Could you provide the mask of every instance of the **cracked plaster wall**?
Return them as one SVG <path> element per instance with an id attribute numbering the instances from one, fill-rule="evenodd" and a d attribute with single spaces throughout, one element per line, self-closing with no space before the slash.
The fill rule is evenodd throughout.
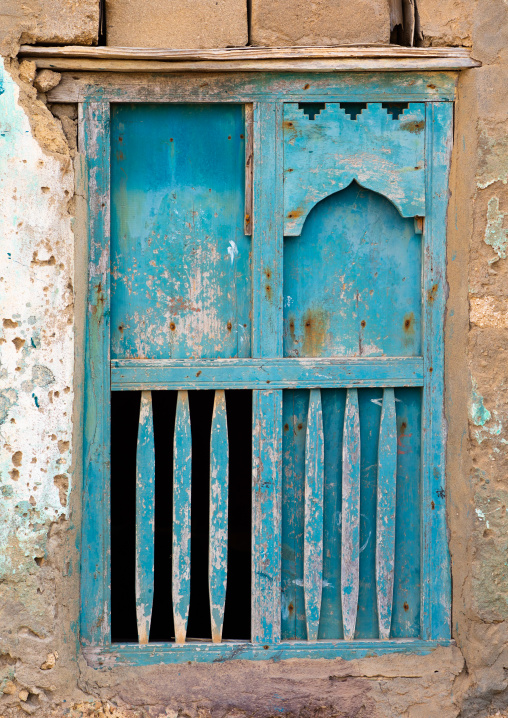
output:
<path id="1" fill-rule="evenodd" d="M 67 655 L 76 642 L 69 610 L 68 584 L 76 587 L 76 556 L 69 549 L 73 531 L 69 513 L 69 494 L 72 488 L 73 436 L 73 256 L 72 209 L 74 186 L 71 157 L 60 125 L 35 97 L 36 91 L 18 78 L 17 63 L 8 63 L 10 72 L 0 59 L 0 225 L 0 527 L 0 671 L 0 713 L 15 705 L 30 713 L 51 702 L 55 691 L 62 691 L 68 680 Z M 54 667 L 63 663 L 61 672 Z"/>
<path id="2" fill-rule="evenodd" d="M 15 32 L 0 12 L 6 60 L 1 72 L 0 119 L 0 308 L 0 715 L 83 716 L 186 716 L 192 717 L 289 714 L 311 716 L 482 718 L 508 708 L 508 487 L 507 483 L 508 281 L 507 259 L 508 220 L 508 3 L 504 0 L 418 0 L 425 45 L 467 45 L 484 66 L 460 74 L 450 194 L 448 266 L 449 296 L 446 321 L 448 452 L 448 508 L 453 571 L 453 630 L 458 648 L 440 649 L 427 657 L 396 656 L 355 661 L 293 661 L 280 663 L 174 666 L 96 672 L 85 665 L 77 647 L 80 474 L 80 404 L 73 405 L 73 387 L 80 384 L 80 302 L 86 277 L 78 235 L 73 234 L 73 217 L 79 214 L 79 198 L 74 196 L 75 106 L 54 106 L 52 115 L 33 87 L 34 67 L 6 58 L 14 53 L 28 22 L 37 27 L 32 15 Z M 68 42 L 80 42 L 78 30 Z M 58 27 L 57 12 L 50 20 Z M 82 42 L 96 42 L 93 34 Z"/>

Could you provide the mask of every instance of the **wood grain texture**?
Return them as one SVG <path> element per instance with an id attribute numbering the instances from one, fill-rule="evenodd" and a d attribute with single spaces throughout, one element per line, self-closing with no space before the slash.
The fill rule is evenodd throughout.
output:
<path id="1" fill-rule="evenodd" d="M 60 83 L 48 95 L 48 102 L 80 102 L 87 100 L 140 103 L 195 102 L 228 102 L 251 103 L 259 100 L 289 102 L 351 102 L 399 101 L 404 102 L 449 101 L 454 99 L 458 73 L 450 72 L 399 72 L 387 71 L 343 72 L 339 75 L 327 72 L 317 72 L 304 76 L 296 72 L 287 71 L 278 73 L 258 72 L 239 72 L 231 73 L 194 71 L 184 75 L 171 71 L 158 75 L 146 72 L 64 72 Z"/>
<path id="2" fill-rule="evenodd" d="M 439 188 L 447 187 L 453 136 L 453 107 L 441 102 L 428 106 L 426 147 L 429 169 L 427 176 L 427 194 L 433 210 L 424 227 L 425 248 L 424 259 L 424 300 L 425 340 L 424 353 L 425 381 L 422 412 L 424 445 L 423 451 L 422 522 L 423 526 L 422 555 L 422 639 L 449 637 L 451 628 L 451 586 L 450 559 L 447 539 L 446 518 L 445 446 L 446 428 L 444 409 L 444 323 L 447 287 L 446 276 L 446 218 L 449 194 Z"/>
<path id="3" fill-rule="evenodd" d="M 253 219 L 252 215 L 253 209 L 253 114 L 254 112 L 252 103 L 247 103 L 244 108 L 245 118 L 245 210 L 244 231 L 245 235 L 252 235 L 252 225 Z"/>
<path id="4" fill-rule="evenodd" d="M 70 73 L 52 93 L 56 101 L 83 101 L 80 143 L 87 153 L 87 177 L 90 191 L 90 302 L 87 327 L 87 386 L 85 399 L 85 481 L 82 585 L 82 643 L 92 647 L 89 654 L 95 665 L 128 665 L 183 661 L 221 661 L 243 658 L 358 657 L 396 651 L 424 652 L 437 645 L 448 645 L 450 636 L 449 554 L 446 543 L 443 421 L 443 323 L 446 290 L 444 256 L 447 189 L 455 75 L 434 73 L 168 73 L 151 78 L 126 73 L 123 78 L 110 73 Z M 160 146 L 169 125 L 153 121 L 156 103 L 227 103 L 244 139 L 235 149 L 239 181 L 235 185 L 235 230 L 252 253 L 243 275 L 253 277 L 253 287 L 235 284 L 233 304 L 244 289 L 252 347 L 245 353 L 221 352 L 229 340 L 221 308 L 218 324 L 196 352 L 194 332 L 182 332 L 180 349 L 165 335 L 140 357 L 123 349 L 140 338 L 149 346 L 151 321 L 146 311 L 138 312 L 146 323 L 134 326 L 139 337 L 122 338 L 117 304 L 111 306 L 114 323 L 113 361 L 109 358 L 109 101 L 140 105 L 128 111 L 142 117 L 142 103 L 150 103 L 151 122 L 159 127 Z M 317 257 L 306 264 L 307 251 L 296 249 L 310 227 L 314 210 L 310 210 L 300 237 L 287 238 L 283 247 L 283 103 L 408 102 L 412 106 L 428 101 L 422 133 L 425 136 L 425 219 L 407 241 L 417 249 L 401 258 L 400 240 L 405 231 L 394 221 L 384 240 L 370 226 L 366 253 L 352 253 L 341 237 L 350 230 L 333 228 L 331 197 L 318 225 L 330 222 L 328 236 L 336 238 L 325 245 L 317 230 L 308 233 Z M 176 644 L 109 648 L 109 390 L 179 390 L 174 453 L 173 613 L 175 614 Z M 185 643 L 190 593 L 191 436 L 187 389 L 216 389 L 220 428 L 212 433 L 212 515 L 223 519 L 227 418 L 221 413 L 224 389 L 253 389 L 252 642 Z M 305 511 L 305 438 L 320 414 L 322 423 L 322 560 L 320 614 L 308 630 L 304 590 L 310 595 L 317 588 L 308 579 L 305 587 L 304 528 L 314 526 L 317 512 Z M 360 272 L 353 278 L 359 293 L 347 302 L 333 289 L 335 266 L 370 268 L 362 274 L 386 273 L 385 298 L 378 300 L 377 286 L 360 285 Z M 210 536 L 220 558 L 209 577 L 214 641 L 220 641 L 222 594 L 227 580 L 224 537 Z M 245 236 L 245 158 L 250 137 L 237 103 L 253 103 L 253 241 Z M 306 303 L 309 298 L 325 312 L 322 334 L 333 339 L 304 348 Z M 177 271 L 186 247 L 183 241 L 169 262 L 144 255 L 133 241 L 127 248 L 149 279 L 162 265 Z M 343 309 L 354 331 L 355 349 L 340 355 L 334 342 L 342 330 L 325 324 Z M 239 276 L 228 252 L 223 256 L 229 272 L 222 272 L 219 258 L 200 267 L 204 272 L 220 270 L 221 302 Z M 286 297 L 297 298 L 301 336 L 288 346 L 289 317 Z M 413 299 L 412 338 L 401 332 L 401 318 L 392 307 Z M 370 327 L 385 343 L 377 344 L 379 356 L 364 353 L 366 333 Z M 138 176 L 140 202 L 155 174 L 141 169 Z M 396 478 L 388 491 L 393 464 L 394 417 L 397 425 Z M 168 293 L 151 298 L 154 313 L 167 308 Z M 172 215 L 153 206 L 147 214 L 161 223 Z M 116 170 L 120 178 L 120 140 L 113 138 Z M 138 142 L 138 162 L 150 155 L 150 145 Z M 299 269 L 301 277 L 288 289 L 286 273 Z M 194 267 L 184 257 L 186 275 L 195 279 Z M 320 454 L 307 447 L 307 466 Z M 121 214 L 115 219 L 118 244 L 121 241 Z M 114 263 L 112 281 L 123 282 Z M 376 483 L 377 470 L 390 479 Z M 133 301 L 126 286 L 124 306 Z M 128 208 L 138 189 L 132 184 Z M 192 317 L 192 307 L 176 308 Z M 308 477 L 319 475 L 318 461 Z M 391 320 L 382 331 L 383 314 Z M 393 600 L 390 608 L 390 581 L 393 581 Z M 418 256 L 423 253 L 422 281 Z"/>
<path id="5" fill-rule="evenodd" d="M 309 390 L 299 388 L 283 391 L 282 474 L 281 576 L 281 640 L 307 640 L 304 588 L 305 483 L 305 450 L 309 402 Z"/>
<path id="6" fill-rule="evenodd" d="M 200 105 L 176 104 L 143 106 L 128 104 L 114 106 L 112 113 L 111 224 L 111 354 L 119 358 L 192 358 L 245 357 L 250 355 L 251 305 L 250 239 L 244 235 L 245 136 L 243 111 L 240 105 Z"/>
<path id="7" fill-rule="evenodd" d="M 332 357 L 419 356 L 422 352 L 422 296 L 421 279 L 422 251 L 421 236 L 415 234 L 413 218 L 404 218 L 388 199 L 353 182 L 350 186 L 320 201 L 309 213 L 299 237 L 286 237 L 284 241 L 284 325 L 284 354 L 288 357 Z M 310 183 L 319 181 L 315 174 L 309 173 Z M 348 120 L 353 126 L 359 121 Z M 319 116 L 309 123 L 317 123 Z"/>
<path id="8" fill-rule="evenodd" d="M 281 509 L 281 420 L 282 392 L 274 390 L 253 392 L 253 442 L 252 446 L 253 466 L 252 521 L 252 547 L 251 614 L 252 618 L 251 639 L 253 643 L 276 643 L 280 642 L 281 606 L 280 579 L 281 554 L 280 537 Z"/>
<path id="9" fill-rule="evenodd" d="M 280 214 L 282 209 L 282 189 L 280 181 L 282 165 L 281 126 L 282 120 L 282 109 L 280 105 L 270 102 L 254 103 L 253 164 L 253 244 L 252 248 L 253 304 L 253 339 L 252 356 L 257 357 L 276 357 L 282 354 L 282 324 L 281 320 L 282 298 L 281 265 L 283 242 Z"/>
<path id="10" fill-rule="evenodd" d="M 469 58 L 359 58 L 264 60 L 198 61 L 167 61 L 124 59 L 107 59 L 44 57 L 34 59 L 37 68 L 61 71 L 129 72 L 178 72 L 182 73 L 207 72 L 226 72 L 235 73 L 240 71 L 273 72 L 296 71 L 302 73 L 322 72 L 385 71 L 405 72 L 410 71 L 445 71 L 466 69 L 481 66 L 477 62 Z"/>
<path id="11" fill-rule="evenodd" d="M 397 452 L 397 431 L 394 389 L 386 388 L 383 393 L 378 454 L 377 494 L 376 523 L 376 589 L 379 627 L 379 637 L 387 640 L 390 636 L 392 614 L 394 579 L 395 548 L 396 506 Z"/>
<path id="12" fill-rule="evenodd" d="M 305 455 L 305 500 L 304 517 L 305 523 L 304 546 L 304 585 L 305 611 L 308 640 L 315 641 L 318 637 L 321 607 L 323 576 L 323 512 L 324 490 L 324 451 L 323 420 L 321 402 L 321 393 L 319 389 L 312 389 L 310 395 L 306 434 Z"/>
<path id="13" fill-rule="evenodd" d="M 172 596 L 176 643 L 185 643 L 190 599 L 191 526 L 191 489 L 192 467 L 192 446 L 188 391 L 179 391 L 177 401 L 173 455 L 173 541 L 172 564 Z"/>
<path id="14" fill-rule="evenodd" d="M 154 550 L 155 528 L 155 456 L 152 399 L 150 391 L 142 391 L 141 397 L 136 458 L 136 549 L 135 568 L 136 610 L 139 644 L 148 644 L 154 592 Z"/>
<path id="15" fill-rule="evenodd" d="M 382 641 L 370 640 L 349 642 L 343 641 L 321 641 L 317 643 L 305 641 L 286 641 L 273 645 L 232 641 L 218 644 L 197 642 L 193 644 L 153 643 L 148 646 L 141 646 L 129 644 L 117 644 L 107 647 L 87 648 L 83 650 L 88 665 L 94 668 L 108 670 L 117 666 L 139 666 L 190 662 L 209 663 L 226 663 L 237 660 L 259 660 L 278 661 L 288 659 L 308 659 L 312 658 L 352 660 L 368 657 L 408 653 L 416 655 L 427 655 L 439 647 L 455 646 L 455 641 L 448 639 L 425 641 L 415 639 Z"/>
<path id="16" fill-rule="evenodd" d="M 355 179 L 362 186 L 386 196 L 397 208 L 403 217 L 425 216 L 425 179 L 424 146 L 425 106 L 420 103 L 409 103 L 409 107 L 396 120 L 381 103 L 368 103 L 354 119 L 340 103 L 328 103 L 312 120 L 299 104 L 287 102 L 284 107 L 284 236 L 298 236 L 311 209 L 322 199 L 347 187 Z"/>
<path id="17" fill-rule="evenodd" d="M 109 133 L 110 121 L 109 104 L 105 102 L 84 103 L 81 109 L 81 133 L 86 165 L 86 184 L 89 193 L 88 226 L 89 277 L 86 322 L 85 353 L 86 381 L 84 396 L 84 435 L 83 440 L 84 490 L 81 554 L 81 639 L 88 646 L 110 641 L 110 489 L 109 472 L 110 450 L 110 318 L 109 307 L 110 285 L 109 259 L 110 234 L 109 195 L 110 137 Z"/>
<path id="18" fill-rule="evenodd" d="M 421 612 L 423 608 L 421 597 L 421 585 L 425 570 L 422 566 L 421 550 L 423 534 L 422 508 L 423 464 L 422 459 L 424 438 L 422 434 L 422 389 L 399 388 L 395 390 L 395 399 L 397 426 L 397 489 L 395 524 L 396 522 L 395 547 L 394 588 L 391 628 L 391 638 L 409 637 L 416 638 L 421 637 Z"/>
<path id="19" fill-rule="evenodd" d="M 325 47 L 253 47 L 197 49 L 131 48 L 107 46 L 94 47 L 80 46 L 41 46 L 21 45 L 19 52 L 20 57 L 64 57 L 118 59 L 182 59 L 193 60 L 222 59 L 226 60 L 248 58 L 266 59 L 271 58 L 281 59 L 302 58 L 368 57 L 375 58 L 437 58 L 466 59 L 470 57 L 470 49 L 463 47 L 403 47 L 395 45 L 380 46 L 376 45 Z"/>
<path id="20" fill-rule="evenodd" d="M 258 359 L 202 360 L 197 361 L 161 360 L 112 360 L 112 390 L 173 389 L 210 389 L 220 385 L 226 389 L 300 388 L 320 388 L 376 386 L 423 386 L 423 360 L 418 357 L 383 357 L 338 359 L 334 358 L 267 358 Z"/>
<path id="21" fill-rule="evenodd" d="M 323 389 L 321 393 L 323 420 L 324 446 L 324 484 L 323 549 L 323 583 L 319 635 L 319 639 L 343 639 L 343 625 L 341 599 L 341 522 L 342 496 L 342 461 L 344 417 L 347 391 L 341 387 L 337 389 Z"/>
<path id="22" fill-rule="evenodd" d="M 343 456 L 342 471 L 342 535 L 341 558 L 341 587 L 344 639 L 349 640 L 354 639 L 358 604 L 359 582 L 360 517 L 360 431 L 358 401 L 358 390 L 349 388 L 347 395 L 344 422 Z"/>
<path id="23" fill-rule="evenodd" d="M 208 576 L 211 619 L 212 641 L 216 643 L 221 641 L 224 617 L 227 581 L 228 551 L 228 510 L 229 464 L 228 429 L 225 394 L 224 390 L 216 390 L 212 418 L 210 446 L 210 492 Z"/>

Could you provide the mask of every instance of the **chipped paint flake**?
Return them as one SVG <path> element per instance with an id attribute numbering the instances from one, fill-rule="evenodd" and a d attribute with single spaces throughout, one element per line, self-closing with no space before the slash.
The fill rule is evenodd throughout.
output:
<path id="1" fill-rule="evenodd" d="M 470 404 L 470 416 L 474 425 L 483 427 L 491 418 L 491 413 L 484 405 L 483 397 L 477 391 L 476 383 L 473 380 L 473 389 Z"/>

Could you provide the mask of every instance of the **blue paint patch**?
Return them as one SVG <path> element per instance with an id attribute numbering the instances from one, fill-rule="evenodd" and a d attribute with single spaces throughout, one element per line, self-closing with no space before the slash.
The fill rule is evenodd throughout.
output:
<path id="1" fill-rule="evenodd" d="M 483 397 L 477 392 L 475 383 L 473 385 L 473 389 L 470 410 L 471 419 L 476 426 L 482 426 L 491 419 L 491 412 L 484 406 Z"/>

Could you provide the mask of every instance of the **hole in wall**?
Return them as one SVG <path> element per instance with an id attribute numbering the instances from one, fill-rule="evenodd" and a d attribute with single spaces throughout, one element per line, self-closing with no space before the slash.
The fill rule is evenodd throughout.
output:
<path id="1" fill-rule="evenodd" d="M 135 507 L 136 451 L 140 401 L 140 392 L 112 392 L 111 481 L 111 616 L 112 638 L 113 642 L 138 642 L 135 603 Z M 251 550 L 251 484 L 252 396 L 250 391 L 225 391 L 228 422 L 229 467 L 228 576 L 223 634 L 223 639 L 249 640 L 250 636 Z M 191 591 L 187 639 L 211 639 L 210 611 L 207 579 L 208 555 L 210 433 L 214 398 L 214 391 L 191 391 L 189 395 L 192 442 L 191 546 Z M 156 475 L 155 486 L 155 579 L 150 641 L 165 642 L 175 640 L 171 600 L 172 489 L 173 440 L 177 393 L 173 391 L 152 391 Z"/>

